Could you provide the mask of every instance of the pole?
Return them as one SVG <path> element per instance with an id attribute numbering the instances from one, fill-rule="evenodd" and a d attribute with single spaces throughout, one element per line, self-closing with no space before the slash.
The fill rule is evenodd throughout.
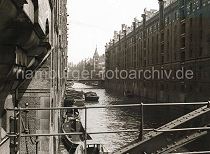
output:
<path id="1" fill-rule="evenodd" d="M 29 132 L 29 128 L 28 125 L 29 127 L 28 118 L 28 114 L 29 110 L 27 110 L 28 106 L 28 103 L 25 103 L 25 108 L 27 109 L 23 112 L 25 112 L 25 133 L 28 134 Z"/>
<path id="2" fill-rule="evenodd" d="M 38 145 L 39 141 L 38 140 L 38 136 L 36 136 L 36 154 L 38 154 Z"/>
<path id="3" fill-rule="evenodd" d="M 84 140 L 85 150 L 85 154 L 87 154 L 87 109 L 85 105 L 85 133 L 84 131 L 85 135 L 84 133 L 85 142 Z"/>
<path id="4" fill-rule="evenodd" d="M 17 110 L 15 111 L 14 112 L 14 133 L 16 136 L 14 138 L 14 153 L 17 154 L 18 154 L 18 144 L 21 144 L 17 142 L 19 142 L 20 133 L 19 135 L 18 132 L 19 134 L 18 129 L 18 117 L 20 120 L 20 116 L 19 118 L 20 114 L 19 113 L 21 112 Z M 14 99 L 15 104 L 14 102 L 15 109 L 18 109 L 18 89 L 16 89 L 15 92 L 15 101 Z"/>
<path id="5" fill-rule="evenodd" d="M 19 153 L 20 153 L 21 146 L 20 142 L 21 144 L 21 113 L 19 110 L 18 123 L 18 147 L 17 145 L 18 149 Z"/>
<path id="6" fill-rule="evenodd" d="M 144 113 L 143 104 L 142 102 L 140 107 L 141 119 L 140 128 L 139 133 L 140 131 L 139 136 L 139 140 L 143 140 L 143 136 L 144 124 Z"/>

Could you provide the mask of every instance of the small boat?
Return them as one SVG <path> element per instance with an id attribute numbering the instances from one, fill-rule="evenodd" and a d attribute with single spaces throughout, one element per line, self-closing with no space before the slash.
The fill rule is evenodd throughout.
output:
<path id="1" fill-rule="evenodd" d="M 133 92 L 132 92 L 128 90 L 126 91 L 124 91 L 124 96 L 129 97 L 133 97 L 134 96 Z"/>
<path id="2" fill-rule="evenodd" d="M 96 143 L 92 140 L 88 140 L 87 143 L 87 147 L 86 145 L 87 150 L 87 154 L 107 154 L 109 153 L 106 149 L 103 144 Z M 79 145 L 77 147 L 75 151 L 75 154 L 85 154 L 85 150 L 84 146 L 85 148 L 84 142 Z"/>
<path id="3" fill-rule="evenodd" d="M 90 85 L 94 86 L 98 86 L 98 82 L 94 82 Z"/>
<path id="4" fill-rule="evenodd" d="M 74 99 L 69 97 L 66 97 L 64 100 L 64 107 L 71 107 L 74 103 Z"/>
<path id="5" fill-rule="evenodd" d="M 63 143 L 67 149 L 70 153 L 74 153 L 78 146 L 79 145 L 84 141 L 84 136 L 82 135 L 64 135 L 66 136 L 62 136 L 62 139 Z M 62 132 L 65 133 L 75 133 L 73 132 L 77 133 L 80 132 L 84 133 L 84 129 L 79 119 L 78 118 L 68 117 L 68 120 L 67 121 L 63 123 L 62 128 Z M 87 139 L 89 140 L 92 138 L 88 135 L 87 134 Z"/>
<path id="6" fill-rule="evenodd" d="M 85 101 L 98 101 L 99 100 L 99 96 L 96 96 L 98 95 L 94 92 L 88 92 L 84 94 L 85 96 Z"/>
<path id="7" fill-rule="evenodd" d="M 75 101 L 74 105 L 78 107 L 86 105 L 85 104 L 85 98 L 84 97 L 79 99 L 74 99 Z"/>
<path id="8" fill-rule="evenodd" d="M 75 100 L 74 101 L 74 105 L 79 106 L 84 106 L 85 100 L 84 96 L 84 92 L 82 91 L 78 91 L 71 89 L 67 90 L 66 91 L 66 98 L 71 99 Z"/>
<path id="9" fill-rule="evenodd" d="M 66 136 L 62 136 L 62 139 L 64 144 L 68 151 L 74 152 L 79 144 L 80 144 L 81 140 L 81 139 L 80 135 L 64 135 Z M 70 121 L 64 123 L 62 126 L 62 132 L 65 133 L 70 133 L 77 132 L 77 130 L 80 130 L 80 125 L 76 119 L 73 119 L 69 120 Z"/>
<path id="10" fill-rule="evenodd" d="M 77 92 L 77 95 L 75 96 L 74 97 L 75 102 L 74 105 L 79 106 L 84 106 L 85 102 L 84 92 L 82 91 Z"/>
<path id="11" fill-rule="evenodd" d="M 66 95 L 70 97 L 70 96 L 74 98 L 75 97 L 81 97 L 85 94 L 84 93 L 83 91 L 77 91 L 71 88 L 72 89 L 66 89 Z"/>
<path id="12" fill-rule="evenodd" d="M 74 84 L 74 82 L 67 82 L 66 85 L 68 87 L 72 87 Z"/>

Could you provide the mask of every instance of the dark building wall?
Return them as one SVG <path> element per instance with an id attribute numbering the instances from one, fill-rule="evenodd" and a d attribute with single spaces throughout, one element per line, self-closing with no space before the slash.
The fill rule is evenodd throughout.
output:
<path id="1" fill-rule="evenodd" d="M 26 60 L 28 64 L 23 67 L 30 71 L 34 71 L 35 75 L 30 74 L 30 79 L 24 81 L 18 88 L 16 97 L 14 97 L 14 89 L 19 84 L 17 79 L 15 80 L 11 94 L 7 96 L 3 107 L 4 109 L 9 108 L 14 108 L 14 104 L 18 104 L 19 107 L 25 108 L 27 104 L 31 108 L 35 108 L 58 107 L 62 106 L 65 90 L 65 80 L 67 64 L 67 7 L 66 9 L 67 0 L 25 0 L 28 2 L 24 4 L 25 5 L 18 10 L 28 17 L 25 24 L 31 23 L 30 25 L 43 40 L 41 47 L 35 49 L 30 47 L 27 51 L 28 56 Z M 27 117 L 25 112 L 21 112 L 21 132 L 26 133 L 25 129 L 28 129 L 28 133 L 35 134 L 35 133 L 40 134 L 58 133 L 59 131 L 61 119 L 60 118 L 60 111 L 45 111 L 36 110 L 28 112 Z M 14 144 L 12 147 L 12 142 L 14 143 L 7 135 L 13 127 L 13 124 L 9 122 L 9 117 L 14 116 L 12 111 L 8 112 L 4 111 L 7 113 L 0 117 L 0 153 L 15 153 Z M 59 137 L 50 137 L 38 137 L 37 153 L 58 153 Z M 21 138 L 17 149 L 18 153 L 36 153 L 36 137 L 27 137 L 25 138 Z M 16 64 L 20 65 L 18 59 L 25 60 L 23 56 L 16 53 L 15 58 Z M 36 67 L 31 70 L 28 66 L 34 57 L 36 61 L 34 62 Z M 51 47 L 52 48 L 47 48 L 46 52 L 40 53 L 43 49 L 47 41 Z M 31 37 L 26 44 L 26 48 L 29 43 L 33 41 Z M 1 8 L 11 11 L 5 7 L 3 2 Z M 11 4 L 16 3 L 15 4 L 20 2 L 12 1 L 8 0 Z M 27 73 L 24 72 L 24 77 L 27 77 Z M 20 34 L 14 31 L 15 35 L 19 35 Z M 21 27 L 24 33 L 25 29 Z M 5 12 L 4 16 L 6 17 Z M 2 24 L 1 20 L 0 24 Z M 15 131 L 19 131 L 19 129 Z"/>
<path id="2" fill-rule="evenodd" d="M 56 0 L 51 4 L 53 4 L 50 15 L 51 15 L 50 27 L 50 36 L 52 44 L 52 49 L 46 60 L 35 73 L 38 76 L 35 76 L 27 87 L 21 86 L 24 92 L 20 100 L 20 104 L 23 108 L 27 102 L 29 107 L 40 108 L 61 107 L 63 103 L 64 96 L 65 90 L 67 62 L 67 7 L 66 9 L 67 2 L 66 0 L 62 1 Z M 28 123 L 30 133 L 41 134 L 59 133 L 60 131 L 61 118 L 60 117 L 60 110 L 46 111 L 35 110 L 28 113 L 27 121 L 24 120 L 24 123 Z M 38 137 L 38 148 L 37 146 L 38 153 L 59 153 L 59 144 L 60 140 L 58 136 L 55 137 L 49 136 L 45 137 Z M 36 144 L 32 143 L 30 138 L 26 139 L 23 138 L 21 141 L 21 153 L 28 153 L 27 149 L 32 153 L 36 153 Z M 33 137 L 32 141 L 36 139 Z M 26 148 L 28 145 L 28 149 Z"/>
<path id="3" fill-rule="evenodd" d="M 178 0 L 164 8 L 164 17 L 160 16 L 161 10 L 152 17 L 148 19 L 146 14 L 145 22 L 143 21 L 140 26 L 133 28 L 133 31 L 127 34 L 126 30 L 124 30 L 124 36 L 117 41 L 111 41 L 106 48 L 106 71 L 111 70 L 115 70 L 116 67 L 120 70 L 151 70 L 153 66 L 156 70 L 173 70 L 175 71 L 184 68 L 184 70 L 192 70 L 194 74 L 194 78 L 190 80 L 185 78 L 181 79 L 153 79 L 149 80 L 141 78 L 133 80 L 127 79 L 123 80 L 117 79 L 110 79 L 106 78 L 106 87 L 116 91 L 116 88 L 122 95 L 125 90 L 128 90 L 139 96 L 148 100 L 162 102 L 182 102 L 203 101 L 207 101 L 210 95 L 208 92 L 210 85 L 209 75 L 210 77 L 210 53 L 209 49 L 210 43 L 210 14 L 209 16 L 210 6 L 208 0 Z M 163 28 L 161 25 L 163 22 Z"/>

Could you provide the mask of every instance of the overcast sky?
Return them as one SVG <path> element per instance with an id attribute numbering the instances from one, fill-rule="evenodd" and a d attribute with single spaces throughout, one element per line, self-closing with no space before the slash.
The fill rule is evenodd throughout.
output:
<path id="1" fill-rule="evenodd" d="M 151 9 L 158 9 L 158 0 L 68 0 L 68 14 L 70 15 L 68 20 L 69 22 L 69 48 L 68 50 L 69 62 L 77 63 L 83 59 L 91 57 L 94 53 L 97 44 L 99 54 L 103 54 L 105 51 L 105 45 L 113 36 L 115 30 L 119 31 L 121 28 L 121 24 L 126 24 L 130 26 L 135 17 L 141 20 L 141 15 L 143 12 L 144 8 Z"/>

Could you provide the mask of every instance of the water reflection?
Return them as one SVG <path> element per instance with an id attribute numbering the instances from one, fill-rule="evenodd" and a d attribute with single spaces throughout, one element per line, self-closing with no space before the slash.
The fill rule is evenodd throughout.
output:
<path id="1" fill-rule="evenodd" d="M 139 127 L 139 123 L 140 119 L 139 115 L 139 109 L 133 107 L 131 108 L 119 108 L 97 109 L 88 109 L 87 115 L 87 131 L 90 132 L 111 131 L 130 129 L 138 129 Z M 107 149 L 111 152 L 115 151 L 117 149 L 138 138 L 138 133 L 115 133 L 111 134 L 105 134 L 91 135 L 92 138 L 97 142 L 104 144 Z M 87 103 L 87 105 L 91 106 L 100 105 L 121 104 L 136 103 L 137 100 L 133 100 L 133 102 L 130 101 L 132 100 L 120 98 L 116 96 L 114 96 L 106 92 L 105 89 L 93 89 L 93 87 L 89 86 L 79 83 L 75 83 L 73 87 L 77 89 L 78 90 L 82 90 L 85 92 L 91 91 L 96 92 L 99 97 L 99 102 L 97 103 Z M 81 114 L 81 118 L 83 125 L 84 123 L 84 111 L 82 111 Z"/>

